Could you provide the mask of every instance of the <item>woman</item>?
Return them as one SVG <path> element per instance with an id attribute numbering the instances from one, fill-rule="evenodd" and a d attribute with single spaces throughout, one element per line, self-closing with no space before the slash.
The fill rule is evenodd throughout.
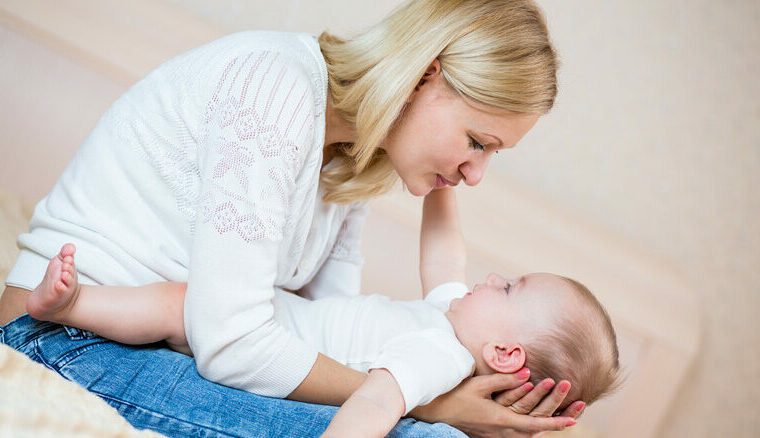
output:
<path id="1" fill-rule="evenodd" d="M 3 341 L 101 396 L 137 427 L 154 429 L 169 435 L 208 434 L 231 435 L 308 436 L 322 433 L 334 409 L 257 396 L 250 393 L 332 405 L 341 404 L 365 377 L 317 353 L 273 321 L 272 297 L 276 287 L 311 297 L 359 293 L 360 261 L 358 242 L 367 199 L 387 191 L 399 177 L 414 196 L 461 182 L 477 185 L 493 152 L 513 146 L 552 105 L 556 92 L 556 61 L 540 11 L 528 0 L 480 1 L 426 0 L 408 2 L 381 23 L 355 39 L 345 41 L 325 33 L 317 41 L 307 35 L 259 32 L 235 34 L 171 59 L 134 86 L 107 111 L 50 194 L 37 205 L 29 233 L 19 237 L 21 252 L 0 303 L 0 324 L 22 315 L 27 292 L 41 280 L 47 261 L 65 241 L 82 248 L 78 262 L 81 282 L 133 285 L 163 280 L 188 281 L 185 326 L 195 361 L 158 346 L 130 348 L 70 328 L 40 323 L 24 315 L 2 328 Z M 431 422 L 444 421 L 476 435 L 510 428 L 525 431 L 555 429 L 560 423 L 549 417 L 565 396 L 544 386 L 532 390 L 516 376 L 500 376 L 496 379 L 470 381 L 412 415 Z M 458 432 L 442 424 L 428 425 L 407 419 L 393 430 L 400 436 L 448 436 Z M 490 400 L 490 393 L 506 389 L 498 401 L 513 408 L 509 411 Z M 573 404 L 563 414 L 577 417 L 579 404 Z"/>

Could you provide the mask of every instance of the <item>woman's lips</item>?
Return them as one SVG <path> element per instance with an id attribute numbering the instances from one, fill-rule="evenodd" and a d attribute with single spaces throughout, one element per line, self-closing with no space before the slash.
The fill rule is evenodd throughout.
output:
<path id="1" fill-rule="evenodd" d="M 436 190 L 447 186 L 456 186 L 456 184 L 451 182 L 444 178 L 440 175 L 437 175 L 435 186 Z"/>

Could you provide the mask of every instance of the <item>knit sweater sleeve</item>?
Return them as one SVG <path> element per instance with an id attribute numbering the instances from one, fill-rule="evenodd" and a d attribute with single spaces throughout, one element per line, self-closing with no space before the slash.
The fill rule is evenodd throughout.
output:
<path id="1" fill-rule="evenodd" d="M 301 289 L 301 296 L 312 299 L 319 299 L 334 295 L 351 296 L 359 295 L 361 288 L 361 274 L 363 263 L 360 246 L 362 228 L 368 212 L 366 201 L 352 205 L 342 224 L 336 240 L 327 258 L 313 279 Z"/>
<path id="2" fill-rule="evenodd" d="M 315 362 L 318 353 L 274 320 L 273 296 L 279 261 L 283 255 L 283 235 L 293 209 L 292 196 L 297 190 L 296 179 L 310 163 L 305 163 L 314 144 L 315 85 L 297 61 L 280 53 L 263 51 L 240 55 L 228 60 L 225 68 L 211 69 L 219 75 L 209 79 L 216 87 L 208 104 L 198 150 L 201 186 L 192 242 L 185 308 L 185 326 L 189 344 L 195 356 L 199 373 L 209 380 L 266 396 L 285 397 L 301 383 Z"/>

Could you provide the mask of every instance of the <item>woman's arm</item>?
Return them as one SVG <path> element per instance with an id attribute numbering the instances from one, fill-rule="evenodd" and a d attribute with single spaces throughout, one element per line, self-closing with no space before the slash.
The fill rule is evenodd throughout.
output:
<path id="1" fill-rule="evenodd" d="M 541 385 L 535 388 L 517 374 L 497 374 L 468 379 L 452 391 L 437 398 L 429 404 L 415 408 L 409 415 L 415 418 L 433 423 L 444 422 L 456 427 L 472 436 L 526 437 L 539 432 L 564 429 L 575 424 L 574 418 L 579 416 L 585 405 L 581 402 L 576 402 L 567 407 L 560 416 L 552 417 L 552 413 L 564 400 L 566 392 L 550 385 Z M 399 386 L 387 370 L 373 370 L 364 382 L 342 407 L 326 432 L 326 436 L 382 436 L 391 429 L 403 411 L 404 405 Z M 505 407 L 491 399 L 491 393 L 502 391 L 497 398 Z M 325 399 L 318 399 L 314 403 L 331 403 Z M 361 423 L 362 429 L 357 429 L 357 418 Z M 354 384 L 367 375 L 356 372 L 362 376 Z M 371 416 L 375 421 L 366 421 Z"/>
<path id="2" fill-rule="evenodd" d="M 262 395 L 283 398 L 294 392 L 312 370 L 318 358 L 317 351 L 275 320 L 273 301 L 276 283 L 288 249 L 283 239 L 292 226 L 287 219 L 294 214 L 293 195 L 304 189 L 297 184 L 298 176 L 319 170 L 313 158 L 322 152 L 315 145 L 315 102 L 320 91 L 309 74 L 309 69 L 286 53 L 257 50 L 247 53 L 239 48 L 226 48 L 220 52 L 195 60 L 198 82 L 211 84 L 209 102 L 201 103 L 208 111 L 200 116 L 199 175 L 198 199 L 189 257 L 187 292 L 185 302 L 185 325 L 188 342 L 195 356 L 199 373 L 211 381 Z"/>

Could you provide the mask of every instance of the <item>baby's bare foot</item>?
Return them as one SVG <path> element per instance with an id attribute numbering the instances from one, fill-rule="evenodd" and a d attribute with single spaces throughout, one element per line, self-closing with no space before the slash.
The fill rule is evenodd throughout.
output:
<path id="1" fill-rule="evenodd" d="M 57 322 L 65 322 L 66 317 L 76 301 L 80 290 L 77 278 L 77 273 L 74 263 L 75 246 L 69 243 L 62 247 L 59 254 L 51 259 L 44 277 L 42 281 L 32 293 L 27 302 L 27 311 L 34 319 Z"/>

